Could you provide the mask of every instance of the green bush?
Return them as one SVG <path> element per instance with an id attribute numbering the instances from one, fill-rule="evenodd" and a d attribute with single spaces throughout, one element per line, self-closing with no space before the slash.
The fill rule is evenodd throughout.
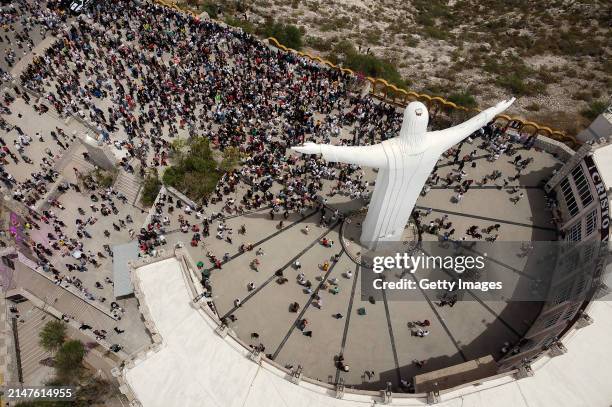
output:
<path id="1" fill-rule="evenodd" d="M 235 147 L 227 147 L 223 152 L 223 159 L 220 165 L 220 169 L 224 172 L 228 172 L 232 170 L 237 166 L 238 166 L 241 160 L 241 154 L 239 149 Z"/>
<path id="2" fill-rule="evenodd" d="M 447 95 L 452 89 L 448 86 L 447 86 L 440 84 L 428 84 L 430 85 L 424 87 L 422 90 L 425 93 L 429 95 Z"/>
<path id="3" fill-rule="evenodd" d="M 55 363 L 54 367 L 60 381 L 69 382 L 73 381 L 79 377 L 82 366 L 82 362 L 86 352 L 83 344 L 77 340 L 71 340 L 64 343 L 58 351 L 54 359 Z"/>
<path id="4" fill-rule="evenodd" d="M 527 89 L 525 84 L 523 80 L 519 76 L 515 74 L 505 76 L 501 76 L 497 81 L 498 85 L 507 89 L 511 91 L 515 95 L 522 95 L 526 93 Z"/>
<path id="5" fill-rule="evenodd" d="M 427 36 L 434 39 L 440 40 L 444 40 L 449 38 L 449 32 L 439 27 L 435 26 L 427 26 L 429 27 L 425 27 L 424 31 Z"/>
<path id="6" fill-rule="evenodd" d="M 333 31 L 337 32 L 341 30 L 349 27 L 351 21 L 350 17 L 346 16 L 336 18 L 332 17 L 333 18 L 315 18 L 314 23 L 318 25 L 319 30 L 322 32 L 326 32 Z"/>
<path id="7" fill-rule="evenodd" d="M 572 95 L 572 98 L 575 100 L 589 101 L 592 100 L 592 96 L 590 92 L 581 90 L 576 92 Z"/>
<path id="8" fill-rule="evenodd" d="M 403 79 L 395 66 L 391 63 L 385 60 L 380 59 L 373 55 L 367 55 L 355 53 L 347 55 L 346 63 L 350 68 L 364 73 L 369 76 L 376 77 L 381 77 L 394 84 L 401 87 L 407 86 L 407 82 Z"/>
<path id="9" fill-rule="evenodd" d="M 607 107 L 607 103 L 601 100 L 597 100 L 590 103 L 587 108 L 582 110 L 581 113 L 584 117 L 590 120 L 596 119 L 599 115 L 603 113 Z"/>
<path id="10" fill-rule="evenodd" d="M 508 75 L 503 75 L 498 78 L 496 82 L 498 86 L 502 87 L 510 91 L 515 96 L 530 96 L 547 92 L 546 91 L 546 86 L 543 82 L 529 81 L 525 81 L 524 78 L 516 74 L 512 74 Z"/>
<path id="11" fill-rule="evenodd" d="M 234 0 L 232 7 L 238 12 L 243 13 L 247 11 L 248 10 L 248 6 L 241 0 Z"/>
<path id="12" fill-rule="evenodd" d="M 92 377 L 87 380 L 78 387 L 75 402 L 77 406 L 83 406 L 102 405 L 100 402 L 108 398 L 111 398 L 113 393 L 118 391 L 112 387 L 111 384 L 102 378 L 98 377 Z"/>
<path id="13" fill-rule="evenodd" d="M 37 400 L 35 401 L 30 401 L 20 402 L 15 405 L 18 407 L 71 407 L 73 403 L 66 401 L 41 401 Z"/>
<path id="14" fill-rule="evenodd" d="M 483 68 L 486 71 L 493 74 L 504 75 L 514 75 L 522 80 L 535 72 L 526 65 L 524 61 L 516 57 L 496 58 L 498 57 L 489 57 L 485 61 Z"/>
<path id="15" fill-rule="evenodd" d="M 164 184 L 169 185 L 177 189 L 195 201 L 201 200 L 209 195 L 213 192 L 222 174 L 218 169 L 211 150 L 208 139 L 201 137 L 191 140 L 189 151 L 185 152 L 175 159 L 173 165 L 166 169 L 162 178 Z"/>
<path id="16" fill-rule="evenodd" d="M 215 19 L 217 18 L 219 14 L 220 8 L 218 5 L 211 3 L 203 3 L 205 4 L 201 5 L 201 10 L 207 13 L 210 18 Z"/>
<path id="17" fill-rule="evenodd" d="M 449 96 L 448 100 L 460 106 L 471 108 L 477 107 L 477 103 L 474 97 L 466 91 L 459 93 L 454 93 Z"/>
<path id="18" fill-rule="evenodd" d="M 47 322 L 43 328 L 39 333 L 39 343 L 44 349 L 48 351 L 53 352 L 59 349 L 64 343 L 66 335 L 66 324 L 61 321 L 55 320 Z"/>
<path id="19" fill-rule="evenodd" d="M 371 54 L 363 54 L 357 51 L 351 43 L 347 41 L 343 41 L 334 46 L 334 53 L 339 63 L 346 67 L 358 72 L 360 72 L 367 76 L 378 78 L 382 78 L 399 87 L 406 87 L 409 83 L 402 78 L 395 65 L 389 61 L 377 57 Z M 329 59 L 333 55 L 328 55 Z"/>
<path id="20" fill-rule="evenodd" d="M 56 375 L 45 382 L 45 386 L 72 386 L 76 388 L 75 399 L 71 401 L 30 401 L 18 403 L 17 406 L 22 407 L 85 407 L 95 405 L 107 405 L 103 402 L 116 395 L 117 390 L 112 388 L 109 382 L 97 376 L 93 371 L 85 370 L 82 365 L 86 352 L 83 343 L 77 340 L 70 340 L 62 345 L 54 358 L 54 368 Z M 48 327 L 52 323 L 48 323 L 44 329 Z"/>
<path id="21" fill-rule="evenodd" d="M 555 75 L 549 71 L 545 70 L 546 69 L 541 68 L 537 74 L 536 76 L 538 80 L 546 84 L 550 84 L 555 83 L 558 81 Z"/>
<path id="22" fill-rule="evenodd" d="M 381 31 L 377 29 L 369 29 L 371 30 L 366 30 L 363 34 L 365 38 L 366 43 L 372 45 L 376 45 L 380 44 L 382 35 Z"/>
<path id="23" fill-rule="evenodd" d="M 602 71 L 610 75 L 612 75 L 612 58 L 605 60 L 601 68 Z"/>
<path id="24" fill-rule="evenodd" d="M 108 188 L 112 186 L 116 178 L 117 174 L 117 170 L 111 171 L 107 171 L 100 168 L 96 168 L 93 172 L 93 176 L 99 185 L 104 188 Z"/>
<path id="25" fill-rule="evenodd" d="M 446 21 L 452 21 L 453 16 L 446 2 L 442 0 L 413 0 L 412 4 L 417 11 L 415 19 L 417 23 L 425 26 L 429 26 L 433 25 L 436 19 L 443 19 Z"/>
<path id="26" fill-rule="evenodd" d="M 278 23 L 273 20 L 267 20 L 257 28 L 257 33 L 265 38 L 272 37 L 276 38 L 280 43 L 287 47 L 297 50 L 302 50 L 303 44 L 302 33 L 299 28 L 294 25 Z"/>
<path id="27" fill-rule="evenodd" d="M 154 168 L 147 176 L 144 181 L 142 194 L 141 197 L 141 201 L 142 205 L 146 207 L 150 207 L 154 202 L 161 188 L 162 184 L 158 176 L 157 170 Z"/>
<path id="28" fill-rule="evenodd" d="M 307 36 L 305 40 L 306 44 L 310 47 L 319 51 L 329 51 L 332 49 L 333 45 L 331 41 L 318 37 Z"/>
<path id="29" fill-rule="evenodd" d="M 231 17 L 232 16 L 227 16 L 224 21 L 226 24 L 235 27 L 243 29 L 246 32 L 251 34 L 255 32 L 255 28 L 253 24 L 247 20 L 243 20 Z"/>
<path id="30" fill-rule="evenodd" d="M 418 46 L 419 42 L 419 38 L 415 36 L 411 35 L 407 35 L 405 38 L 405 44 L 410 47 L 412 47 L 414 48 Z"/>

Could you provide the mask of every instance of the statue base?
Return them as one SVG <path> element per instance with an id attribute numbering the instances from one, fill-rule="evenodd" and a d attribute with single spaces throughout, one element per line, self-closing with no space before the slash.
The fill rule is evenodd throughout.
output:
<path id="1" fill-rule="evenodd" d="M 340 239 L 342 247 L 351 260 L 358 265 L 365 267 L 369 266 L 366 262 L 362 260 L 362 255 L 374 252 L 359 241 L 362 231 L 362 225 L 367 213 L 365 209 L 364 210 L 348 215 L 343 222 L 340 233 Z M 401 241 L 395 242 L 384 242 L 376 252 L 380 251 L 382 255 L 392 255 L 398 252 L 410 252 L 417 248 L 420 240 L 417 226 L 411 219 L 405 228 Z"/>

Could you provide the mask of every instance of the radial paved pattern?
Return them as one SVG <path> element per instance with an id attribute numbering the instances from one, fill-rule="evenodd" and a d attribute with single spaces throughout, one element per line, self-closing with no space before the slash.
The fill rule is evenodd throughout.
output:
<path id="1" fill-rule="evenodd" d="M 369 271 L 359 269 L 343 250 L 340 237 L 341 223 L 331 217 L 334 208 L 345 214 L 363 208 L 366 202 L 331 193 L 336 181 L 324 181 L 322 197 L 327 205 L 327 225 L 319 226 L 322 213 L 311 208 L 302 214 L 292 213 L 281 226 L 279 216 L 270 220 L 269 208 L 262 208 L 240 216 L 225 217 L 226 228 L 233 229 L 233 243 L 214 238 L 214 232 L 195 247 L 187 247 L 193 259 L 210 266 L 205 253 L 228 257 L 221 270 L 213 270 L 210 279 L 216 311 L 246 344 L 265 347 L 264 353 L 282 365 L 294 368 L 301 366 L 305 375 L 333 384 L 342 379 L 347 385 L 368 389 L 382 389 L 390 381 L 397 391 L 402 379 L 490 354 L 497 358 L 504 343 L 513 343 L 523 335 L 539 311 L 539 305 L 530 303 L 512 304 L 486 301 L 471 292 L 474 301 L 458 302 L 453 308 L 436 306 L 437 299 L 424 292 L 415 302 L 392 301 L 386 294 L 378 302 L 363 298 L 360 275 Z M 491 184 L 477 185 L 484 175 L 500 169 L 506 176 L 516 174 L 506 155 L 492 164 L 485 157 L 489 154 L 477 147 L 477 142 L 464 144 L 460 157 L 475 150 L 475 167 L 466 166 L 466 179 L 474 179 L 474 185 L 458 204 L 453 202 L 454 189 L 436 186 L 418 201 L 419 210 L 432 209 L 430 214 L 420 218 L 423 225 L 446 214 L 460 240 L 470 225 L 484 227 L 500 223 L 499 240 L 520 241 L 555 239 L 540 182 L 561 165 L 548 155 L 534 150 L 520 152 L 523 157 L 536 159 L 518 180 L 501 189 Z M 15 160 L 4 165 L 20 184 L 31 178 L 48 156 L 58 168 L 58 182 L 79 183 L 77 175 L 91 170 L 91 164 L 80 158 L 86 149 L 76 141 L 88 131 L 80 122 L 59 117 L 53 108 L 43 115 L 34 111 L 33 107 L 18 96 L 10 108 L 15 114 L 5 116 L 8 127 L 3 134 L 7 145 L 13 146 L 18 136 L 15 125 L 34 138 L 25 150 L 33 164 Z M 67 222 L 62 232 L 73 238 L 78 232 L 75 219 L 91 219 L 90 236 L 82 238 L 89 256 L 100 256 L 98 266 L 85 272 L 69 270 L 64 273 L 75 286 L 85 287 L 89 296 L 108 308 L 112 296 L 111 256 L 100 257 L 105 244 L 120 244 L 132 240 L 130 228 L 137 232 L 146 215 L 140 208 L 117 200 L 117 216 L 103 216 L 91 206 L 91 191 L 82 193 L 72 190 L 52 196 L 62 205 L 52 209 Z M 356 95 L 347 94 L 347 98 L 333 105 L 327 113 L 321 113 L 323 105 L 304 98 L 276 117 L 268 126 L 246 126 L 260 134 L 271 134 L 265 142 L 292 143 L 297 139 L 279 137 L 296 118 L 287 113 L 298 108 L 314 113 L 312 123 L 321 122 L 316 141 L 337 143 L 359 137 L 381 137 L 381 116 L 369 121 L 370 109 L 352 111 L 351 117 L 363 116 L 367 121 L 348 119 Z M 119 324 L 126 334 L 109 332 L 109 340 L 132 352 L 148 341 L 134 300 L 118 301 L 127 311 Z M 123 76 L 123 68 L 89 64 L 77 72 L 79 85 L 87 83 L 95 72 L 101 77 L 115 77 L 116 84 L 108 85 L 109 95 L 96 99 L 96 106 L 103 111 L 116 105 L 117 83 L 129 88 L 133 83 Z M 293 168 L 296 173 L 281 172 L 272 189 L 278 193 L 286 176 L 308 184 L 312 173 L 302 157 L 295 163 L 273 163 Z M 199 129 L 210 128 L 209 136 L 228 133 L 226 126 L 213 116 L 210 106 L 197 103 L 196 116 L 204 118 Z M 240 53 L 227 59 L 228 65 L 246 78 L 256 78 L 254 67 L 243 62 L 253 55 Z M 177 210 L 169 220 L 167 239 L 170 244 L 180 241 L 188 243 L 193 232 L 180 233 Z M 426 319 L 431 320 L 431 335 L 422 339 L 412 335 L 407 322 Z M 12 70 L 17 78 L 35 52 L 40 55 L 53 39 L 48 36 Z M 56 251 L 48 260 L 63 270 L 72 260 L 69 252 Z M 180 46 L 176 55 L 170 46 L 159 58 L 164 73 L 167 62 L 185 56 Z M 50 132 L 58 128 L 65 131 L 66 151 L 50 139 Z M 113 43 L 89 41 L 101 56 L 116 50 Z M 44 225 L 31 236 L 48 247 L 50 227 Z M 240 201 L 248 186 L 244 179 L 236 185 L 236 192 L 222 197 Z M 508 280 L 514 279 L 520 264 L 500 263 L 496 266 L 508 272 Z M 249 91 L 247 84 L 223 73 L 215 84 L 225 81 Z M 441 178 L 453 169 L 452 161 L 443 158 L 438 167 Z M 206 206 L 206 216 L 221 211 L 227 201 Z M 341 354 L 351 371 L 339 372 L 334 361 Z M 275 101 L 291 100 L 284 89 L 270 93 Z M 45 81 L 37 90 L 55 93 L 55 81 Z M 297 282 L 299 272 L 312 283 L 312 293 Z M 309 88 L 326 90 L 329 84 L 308 80 Z M 128 47 L 134 46 L 133 55 L 148 56 L 135 51 L 149 43 L 126 42 Z M 194 226 L 202 223 L 194 214 L 181 214 Z M 48 210 L 49 196 L 39 196 L 35 202 Z M 167 123 L 160 127 L 166 141 L 173 142 Z M 512 203 L 514 185 L 526 196 Z M 253 244 L 253 250 L 242 253 L 237 250 L 241 243 Z M 128 140 L 122 129 L 111 137 L 113 141 Z M 148 147 L 152 140 L 143 133 L 137 142 Z M 155 152 L 150 148 L 143 159 L 151 165 Z M 364 177 L 373 182 L 376 173 L 365 169 Z M 261 160 L 267 152 L 247 151 Z M 336 243 L 329 247 L 321 245 L 322 237 Z M 262 263 L 257 270 L 250 266 L 255 257 Z M 277 81 L 287 73 L 277 65 Z M 178 136 L 187 137 L 188 131 L 179 125 Z M 177 22 L 177 32 L 186 33 L 181 20 Z M 139 105 L 135 116 L 143 117 L 144 105 Z M 250 175 L 261 181 L 263 175 L 254 170 Z M 298 302 L 298 312 L 290 312 L 291 303 Z M 142 16 L 134 16 L 131 22 L 137 27 Z M 424 240 L 438 240 L 438 236 L 425 234 Z M 243 235 L 236 233 L 242 224 L 248 231 Z M 413 361 L 426 361 L 426 366 L 418 368 Z M 74 58 L 86 56 L 81 51 L 74 51 Z M 297 259 L 303 265 L 299 271 L 294 266 Z M 331 281 L 337 281 L 336 291 L 331 291 Z M 227 69 L 211 66 L 219 74 Z M 115 225 L 119 220 L 127 222 L 121 227 Z M 436 129 L 443 124 L 433 119 Z M 153 126 L 142 127 L 147 134 Z M 350 175 L 354 181 L 360 170 Z M 49 182 L 49 192 L 57 186 Z M 290 87 L 296 83 L 280 81 Z M 337 180 L 338 167 L 332 169 Z M 37 132 L 45 137 L 39 142 Z M 95 191 L 102 197 L 102 187 Z M 260 171 L 268 164 L 264 159 Z M 329 269 L 321 266 L 330 261 Z M 225 55 L 216 51 L 214 57 Z"/>
<path id="2" fill-rule="evenodd" d="M 218 239 L 206 239 L 205 248 L 189 248 L 194 260 L 207 262 L 204 255 L 208 251 L 220 257 L 226 252 L 231 258 L 220 269 L 210 271 L 214 302 L 220 317 L 232 317 L 228 324 L 244 342 L 253 346 L 264 345 L 266 355 L 282 365 L 292 368 L 301 366 L 305 375 L 325 382 L 336 383 L 341 376 L 346 385 L 367 389 L 382 389 L 390 381 L 397 390 L 401 381 L 417 374 L 445 367 L 490 354 L 498 358 L 505 342 L 514 343 L 526 332 L 541 307 L 536 303 L 509 303 L 483 300 L 471 292 L 471 301 L 459 301 L 453 308 L 436 306 L 438 299 L 424 293 L 418 301 L 390 301 L 384 296 L 382 301 L 371 301 L 361 296 L 360 270 L 340 246 L 340 224 L 332 221 L 325 227 L 318 226 L 321 214 L 317 211 L 291 215 L 279 228 L 280 215 L 270 220 L 269 209 L 264 208 L 245 215 L 228 217 L 224 223 L 235 232 L 244 224 L 248 230 L 245 235 L 233 234 L 233 245 Z M 499 240 L 513 241 L 554 240 L 556 236 L 541 184 L 561 164 L 544 152 L 521 150 L 523 158 L 534 157 L 534 161 L 517 181 L 501 189 L 491 184 L 482 186 L 475 184 L 459 203 L 453 203 L 453 188 L 435 187 L 416 202 L 419 209 L 432 208 L 432 213 L 421 220 L 423 225 L 446 214 L 456 230 L 455 238 L 460 239 L 472 224 L 482 228 L 500 223 Z M 479 157 L 475 169 L 466 165 L 467 179 L 479 180 L 497 168 L 507 175 L 515 175 L 514 167 L 507 156 L 493 163 Z M 362 207 L 365 202 L 340 195 L 326 196 L 328 206 L 346 212 Z M 407 322 L 425 319 L 431 320 L 430 335 L 424 338 L 412 336 Z M 496 266 L 508 273 L 509 279 L 515 278 L 519 265 L 498 262 Z M 299 272 L 312 282 L 313 293 L 309 294 L 297 281 Z M 510 187 L 518 184 L 525 197 L 514 204 Z M 334 359 L 341 353 L 350 372 L 339 372 Z M 338 293 L 332 293 L 329 285 L 321 289 L 320 282 L 337 279 Z M 464 144 L 461 156 L 475 150 L 482 155 L 475 143 Z M 451 170 L 448 158 L 439 162 L 439 175 L 445 177 L 445 167 Z M 241 254 L 236 248 L 241 243 L 252 243 L 254 249 Z M 187 241 L 187 234 L 169 234 L 169 241 Z M 319 243 L 324 236 L 335 244 L 330 248 Z M 256 257 L 261 263 L 256 272 L 250 265 Z M 297 313 L 289 310 L 293 301 L 301 305 Z M 281 285 L 278 280 L 279 269 L 288 281 Z M 439 237 L 424 233 L 423 240 L 435 240 Z M 297 259 L 303 266 L 298 272 L 292 265 Z M 428 362 L 421 369 L 414 364 L 415 360 Z M 304 318 L 309 322 L 303 330 L 298 326 Z M 326 260 L 331 266 L 326 272 L 321 267 Z M 333 214 L 329 209 L 325 215 L 329 221 Z M 318 294 L 322 301 L 318 302 L 312 294 Z M 375 173 L 365 175 L 373 181 Z M 249 291 L 248 284 L 253 283 L 255 288 Z M 260 247 L 264 255 L 255 254 Z M 351 278 L 345 277 L 348 271 L 352 272 Z M 365 308 L 365 316 L 358 313 Z M 331 260 L 338 255 L 337 263 Z"/>

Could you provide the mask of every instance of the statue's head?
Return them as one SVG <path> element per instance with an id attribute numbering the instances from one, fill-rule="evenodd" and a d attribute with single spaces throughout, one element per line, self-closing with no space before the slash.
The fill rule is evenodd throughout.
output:
<path id="1" fill-rule="evenodd" d="M 427 107 L 423 103 L 416 101 L 417 102 L 412 102 L 405 108 L 402 126 L 400 132 L 400 137 L 407 140 L 407 141 L 416 142 L 420 141 L 420 136 L 424 135 L 427 131 L 427 127 L 429 118 Z"/>

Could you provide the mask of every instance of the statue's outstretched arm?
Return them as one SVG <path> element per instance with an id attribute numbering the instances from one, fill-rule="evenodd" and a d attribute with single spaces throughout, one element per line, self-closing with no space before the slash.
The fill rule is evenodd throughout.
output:
<path id="1" fill-rule="evenodd" d="M 303 154 L 321 154 L 324 160 L 331 162 L 338 162 L 368 167 L 377 168 L 385 167 L 387 164 L 387 158 L 382 145 L 378 144 L 370 146 L 338 146 L 318 144 L 307 142 L 302 146 L 292 147 L 293 150 Z"/>
<path id="2" fill-rule="evenodd" d="M 488 124 L 496 116 L 500 114 L 508 108 L 514 101 L 515 101 L 514 97 L 509 100 L 500 102 L 496 105 L 485 110 L 468 120 L 456 126 L 447 129 L 428 133 L 428 141 L 431 146 L 439 146 L 441 152 L 445 151 L 460 142 L 474 132 Z"/>

